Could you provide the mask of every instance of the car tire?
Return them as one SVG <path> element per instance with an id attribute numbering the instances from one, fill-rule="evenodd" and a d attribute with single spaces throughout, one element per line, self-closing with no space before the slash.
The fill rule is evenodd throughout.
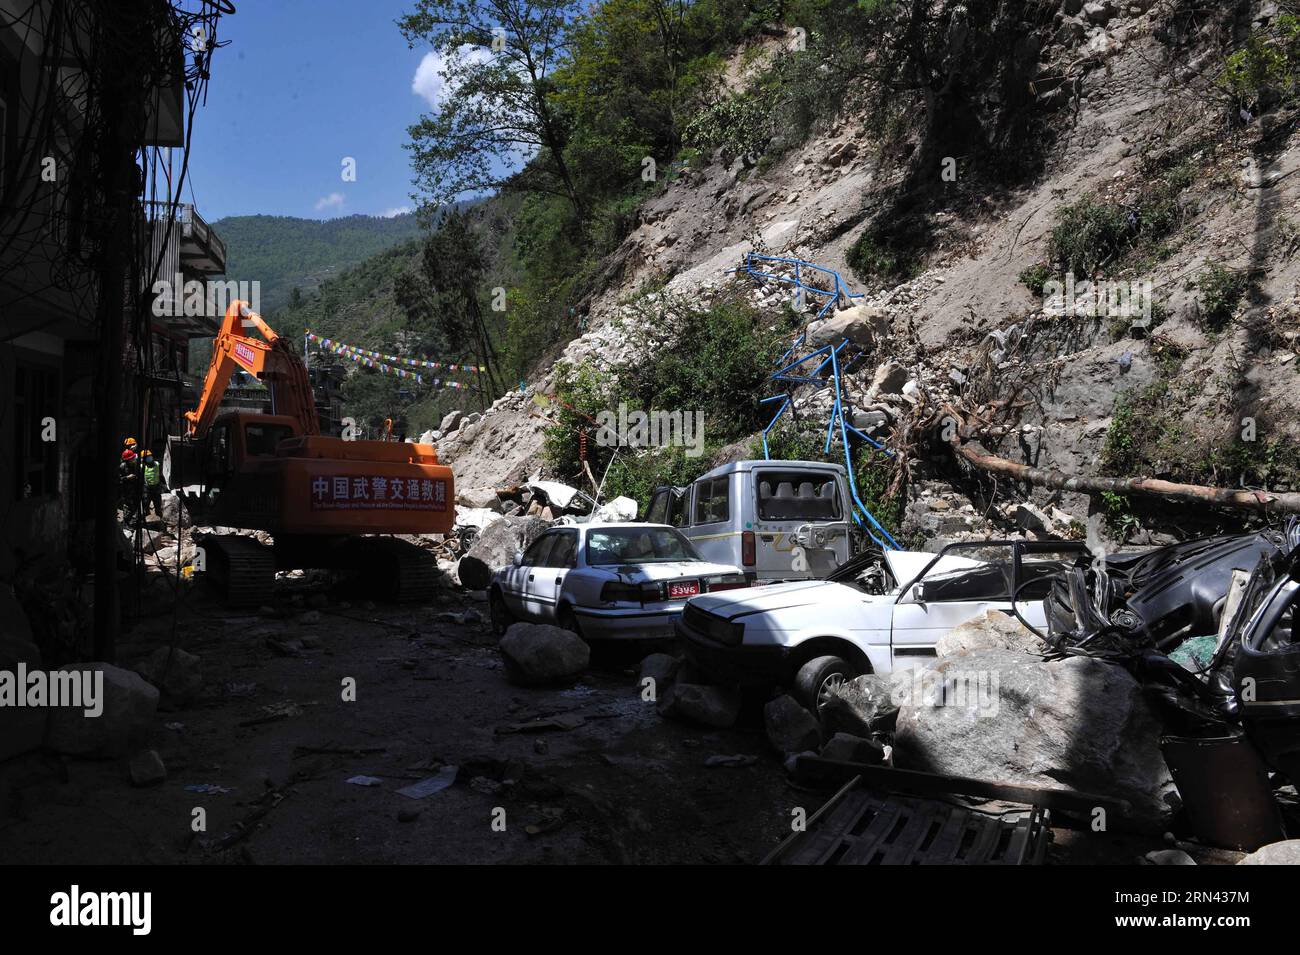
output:
<path id="1" fill-rule="evenodd" d="M 827 699 L 831 688 L 854 678 L 860 675 L 856 667 L 837 656 L 828 655 L 814 658 L 804 663 L 796 675 L 794 683 L 794 696 L 807 708 L 815 714 L 819 714 Z"/>
<path id="2" fill-rule="evenodd" d="M 507 607 L 502 593 L 499 588 L 494 588 L 490 595 L 490 616 L 492 631 L 497 636 L 503 636 L 507 630 L 516 620 Z"/>
<path id="3" fill-rule="evenodd" d="M 573 632 L 581 637 L 582 633 L 573 610 L 569 605 L 561 605 L 557 613 L 556 621 L 559 627 Z"/>

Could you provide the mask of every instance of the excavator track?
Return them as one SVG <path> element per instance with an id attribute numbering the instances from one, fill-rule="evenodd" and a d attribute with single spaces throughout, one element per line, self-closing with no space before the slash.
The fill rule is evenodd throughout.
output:
<path id="1" fill-rule="evenodd" d="M 212 535 L 203 539 L 199 544 L 205 549 L 208 573 L 228 604 L 234 606 L 258 606 L 270 604 L 273 593 L 276 567 L 273 551 L 253 539 L 234 535 Z"/>
<path id="2" fill-rule="evenodd" d="M 361 572 L 368 591 L 381 599 L 406 603 L 427 601 L 432 598 L 438 587 L 439 572 L 436 560 L 430 553 L 407 541 L 382 537 L 369 537 L 350 542 L 351 565 Z"/>

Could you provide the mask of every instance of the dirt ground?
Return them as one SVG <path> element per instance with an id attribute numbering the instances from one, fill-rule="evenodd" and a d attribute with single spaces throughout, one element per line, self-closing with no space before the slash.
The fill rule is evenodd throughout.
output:
<path id="1" fill-rule="evenodd" d="M 152 741 L 168 772 L 165 782 L 149 787 L 132 786 L 127 760 L 80 760 L 33 753 L 4 765 L 7 798 L 0 817 L 0 858 L 9 863 L 113 864 L 382 863 L 757 863 L 790 833 L 794 809 L 810 817 L 830 794 L 795 787 L 764 737 L 760 706 L 749 707 L 734 730 L 704 729 L 664 720 L 640 694 L 635 664 L 651 647 L 604 648 L 577 684 L 541 690 L 510 685 L 486 620 L 459 622 L 452 617 L 487 609 L 466 593 L 445 592 L 427 606 L 381 605 L 347 598 L 318 579 L 279 580 L 276 607 L 257 612 L 225 608 L 202 584 L 186 589 L 177 605 L 136 621 L 119 644 L 119 664 L 128 667 L 171 642 L 201 658 L 205 689 L 188 706 L 160 708 Z M 1163 845 L 1159 839 L 1056 830 L 1047 856 L 1050 863 L 1130 863 Z M 457 766 L 454 785 L 416 800 L 397 791 Z M 707 767 L 709 756 L 752 758 L 749 765 Z M 1235 861 L 1236 853 L 1193 852 L 1201 863 Z M 561 726 L 538 731 L 525 725 L 557 717 Z M 355 700 L 344 701 L 347 679 L 355 681 Z M 193 831 L 198 809 L 206 819 L 205 831 Z M 374 786 L 347 782 L 373 776 Z"/>
<path id="2" fill-rule="evenodd" d="M 227 610 L 198 586 L 177 605 L 175 644 L 201 657 L 206 689 L 187 707 L 159 713 L 153 744 L 168 770 L 165 782 L 146 789 L 131 786 L 126 760 L 93 761 L 32 757 L 29 769 L 39 780 L 21 789 L 0 834 L 0 857 L 11 863 L 525 863 L 540 862 L 737 863 L 758 861 L 788 832 L 792 806 L 813 812 L 824 797 L 790 787 L 757 722 L 737 730 L 699 730 L 663 720 L 639 694 L 635 652 L 605 656 L 569 689 L 524 689 L 507 684 L 488 625 L 440 620 L 438 615 L 486 609 L 467 597 L 447 595 L 431 606 L 376 605 L 335 600 L 314 612 L 295 599 L 294 581 L 281 581 L 277 616 Z M 170 640 L 174 621 L 170 611 L 137 622 L 121 643 L 118 662 L 127 667 Z M 396 792 L 450 764 L 459 767 L 455 785 L 417 801 Z M 561 714 L 583 718 L 577 729 L 502 733 L 512 725 Z M 705 768 L 709 755 L 756 756 L 750 766 Z M 195 808 L 206 810 L 207 832 L 190 831 Z M 355 679 L 355 702 L 343 702 L 343 681 Z M 348 784 L 356 776 L 378 777 L 379 786 Z"/>

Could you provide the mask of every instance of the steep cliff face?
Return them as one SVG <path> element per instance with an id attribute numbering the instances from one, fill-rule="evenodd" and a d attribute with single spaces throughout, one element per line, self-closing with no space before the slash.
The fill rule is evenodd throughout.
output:
<path id="1" fill-rule="evenodd" d="M 986 86 L 965 99 L 993 112 L 978 127 L 998 137 L 1004 159 L 1023 135 L 1024 164 L 997 177 L 969 156 L 928 155 L 933 119 L 921 116 L 889 144 L 865 135 L 863 112 L 848 107 L 770 165 L 713 159 L 686 169 L 640 209 L 638 224 L 610 260 L 608 273 L 618 278 L 591 298 L 588 332 L 568 345 L 562 360 L 616 359 L 629 348 L 619 323 L 636 320 L 627 303 L 648 288 L 703 298 L 729 283 L 741 283 L 762 307 L 781 308 L 789 288 L 735 273 L 748 251 L 798 258 L 838 272 L 869 314 L 884 316 L 886 335 L 873 334 L 845 388 L 858 409 L 884 404 L 892 421 L 935 424 L 946 408 L 980 431 L 985 449 L 1019 462 L 1076 475 L 1139 473 L 1235 486 L 1242 481 L 1285 491 L 1292 481 L 1297 430 L 1297 295 L 1300 285 L 1300 144 L 1295 107 L 1230 105 L 1219 78 L 1235 41 L 1269 23 L 1268 5 L 1223 12 L 1192 30 L 1186 3 L 1067 3 L 1049 17 L 1025 25 L 994 63 L 963 64 L 967 46 L 980 40 L 981 25 L 965 24 L 970 36 L 949 38 L 954 77 L 985 76 Z M 556 384 L 553 367 L 443 447 L 465 488 L 509 481 L 537 468 L 547 412 L 532 400 Z M 963 475 L 908 434 L 892 436 L 913 446 L 912 496 L 918 501 Z M 1034 496 L 1079 518 L 1120 503 L 1034 490 Z M 907 397 L 870 388 L 878 368 L 894 361 L 915 385 Z M 805 409 L 826 409 L 827 394 L 795 394 Z M 1137 292 L 1138 316 L 1117 314 L 1129 289 Z M 872 270 L 876 250 L 890 254 L 893 268 Z M 1090 305 L 1081 283 L 1092 279 L 1100 296 Z M 805 318 L 821 306 L 809 297 Z M 1029 493 L 1003 486 L 1000 496 Z"/>

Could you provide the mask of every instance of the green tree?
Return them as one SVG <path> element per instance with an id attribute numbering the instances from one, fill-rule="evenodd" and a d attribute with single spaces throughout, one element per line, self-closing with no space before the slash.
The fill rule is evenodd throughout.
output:
<path id="1" fill-rule="evenodd" d="M 416 183 L 432 205 L 441 205 L 466 194 L 496 191 L 504 186 L 565 196 L 581 220 L 583 204 L 563 154 L 568 130 L 553 101 L 552 73 L 562 56 L 566 25 L 579 9 L 575 0 L 418 0 L 415 11 L 397 21 L 410 47 L 427 42 L 441 58 L 445 93 L 438 109 L 409 128 Z"/>

